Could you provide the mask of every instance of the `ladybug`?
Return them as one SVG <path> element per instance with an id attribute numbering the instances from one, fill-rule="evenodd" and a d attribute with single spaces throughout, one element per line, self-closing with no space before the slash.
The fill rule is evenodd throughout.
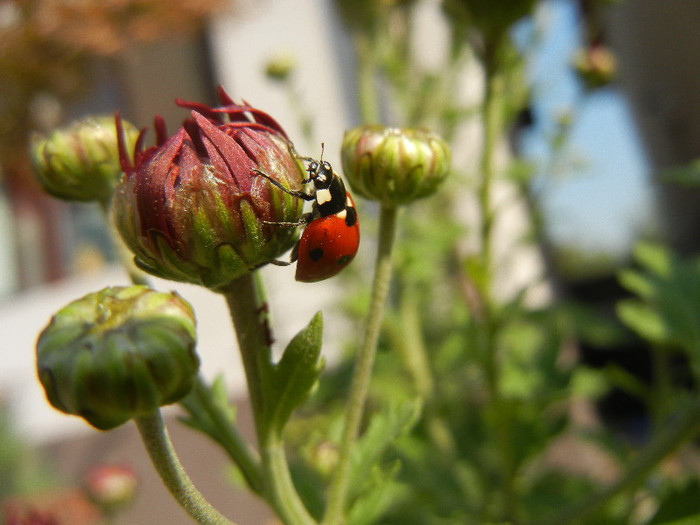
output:
<path id="1" fill-rule="evenodd" d="M 345 188 L 343 180 L 333 169 L 330 162 L 305 158 L 309 163 L 306 170 L 309 176 L 301 184 L 313 183 L 314 190 L 311 194 L 303 191 L 289 190 L 260 170 L 254 170 L 276 186 L 294 197 L 313 202 L 311 211 L 303 215 L 299 222 L 273 224 L 292 227 L 306 225 L 301 237 L 293 249 L 288 263 L 274 260 L 272 264 L 285 265 L 297 262 L 295 280 L 302 282 L 317 282 L 336 275 L 352 261 L 358 249 L 360 236 L 357 212 L 351 195 Z"/>

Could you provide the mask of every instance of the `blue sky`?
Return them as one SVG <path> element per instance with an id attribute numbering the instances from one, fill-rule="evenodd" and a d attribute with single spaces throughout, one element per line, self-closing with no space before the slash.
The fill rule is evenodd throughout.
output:
<path id="1" fill-rule="evenodd" d="M 543 4 L 538 13 L 536 25 L 540 39 L 531 60 L 529 72 L 534 86 L 533 108 L 536 120 L 534 128 L 524 139 L 525 154 L 536 160 L 549 159 L 548 139 L 554 128 L 553 123 L 559 113 L 572 112 L 574 123 L 563 151 L 565 165 L 573 167 L 553 173 L 540 173 L 544 180 L 542 202 L 550 233 L 556 242 L 614 254 L 623 254 L 630 249 L 637 235 L 653 218 L 653 202 L 648 177 L 649 168 L 625 99 L 613 87 L 585 94 L 570 67 L 571 57 L 580 44 L 577 14 L 571 0 L 551 0 Z M 521 36 L 532 33 L 532 25 L 519 32 Z"/>

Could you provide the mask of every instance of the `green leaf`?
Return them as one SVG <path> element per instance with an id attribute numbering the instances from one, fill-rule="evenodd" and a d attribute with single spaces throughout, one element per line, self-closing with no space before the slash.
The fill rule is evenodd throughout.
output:
<path id="1" fill-rule="evenodd" d="M 208 396 L 211 400 L 212 404 L 225 418 L 232 427 L 236 424 L 236 408 L 229 403 L 228 397 L 223 376 L 219 374 L 209 388 L 202 384 L 196 384 L 190 392 L 180 403 L 187 411 L 189 415 L 178 418 L 185 424 L 208 435 L 217 442 L 221 443 L 225 440 L 221 434 L 219 426 L 211 419 L 209 407 L 204 404 L 203 396 Z"/>
<path id="2" fill-rule="evenodd" d="M 668 326 L 662 316 L 651 308 L 638 301 L 626 300 L 619 302 L 617 306 L 617 315 L 624 323 L 644 338 L 652 342 L 663 343 L 668 341 L 672 336 L 672 328 Z"/>
<path id="3" fill-rule="evenodd" d="M 268 432 L 273 431 L 280 435 L 295 408 L 305 401 L 317 382 L 323 367 L 323 361 L 320 357 L 322 343 L 323 321 L 319 311 L 312 319 L 308 326 L 303 329 L 291 340 L 277 364 L 272 363 L 268 356 L 261 356 L 261 378 L 265 403 L 264 421 Z"/>
<path id="4" fill-rule="evenodd" d="M 378 522 L 379 518 L 393 505 L 406 498 L 409 492 L 408 487 L 393 480 L 400 467 L 399 462 L 395 461 L 391 468 L 383 470 L 377 467 L 373 468 L 370 472 L 364 475 L 370 479 L 371 490 L 367 491 L 363 497 L 354 503 L 348 514 L 347 525 L 370 525 Z"/>
<path id="5" fill-rule="evenodd" d="M 635 258 L 641 267 L 641 271 L 627 270 L 620 274 L 620 283 L 637 295 L 638 299 L 626 300 L 619 303 L 617 309 L 620 319 L 631 328 L 645 338 L 656 343 L 682 349 L 688 354 L 696 377 L 700 378 L 700 259 L 690 260 L 682 260 L 658 245 L 644 243 L 639 245 L 635 251 Z"/>
<path id="6" fill-rule="evenodd" d="M 355 447 L 351 461 L 351 469 L 349 486 L 354 488 L 355 494 L 366 491 L 368 479 L 367 473 L 378 464 L 382 456 L 388 448 L 396 439 L 409 431 L 416 423 L 420 414 L 421 408 L 420 402 L 415 400 L 389 404 L 384 412 L 373 415 L 368 428 L 362 436 Z"/>

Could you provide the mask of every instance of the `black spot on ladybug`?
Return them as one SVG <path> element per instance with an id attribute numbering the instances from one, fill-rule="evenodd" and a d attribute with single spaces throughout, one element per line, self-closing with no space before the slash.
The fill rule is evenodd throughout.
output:
<path id="1" fill-rule="evenodd" d="M 346 226 L 351 227 L 355 225 L 357 221 L 357 213 L 354 207 L 347 207 L 346 210 L 346 216 L 345 220 Z"/>
<path id="2" fill-rule="evenodd" d="M 346 254 L 337 259 L 337 264 L 340 266 L 347 264 L 352 258 L 352 255 L 348 254 Z"/>
<path id="3" fill-rule="evenodd" d="M 309 251 L 309 257 L 315 262 L 319 261 L 323 256 L 323 250 L 320 248 L 315 248 Z"/>

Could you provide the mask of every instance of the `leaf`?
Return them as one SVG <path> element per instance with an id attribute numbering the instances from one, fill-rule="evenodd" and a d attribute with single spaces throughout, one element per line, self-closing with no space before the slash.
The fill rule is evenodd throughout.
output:
<path id="1" fill-rule="evenodd" d="M 621 320 L 644 338 L 659 344 L 677 347 L 687 353 L 696 376 L 700 379 L 700 259 L 690 260 L 682 260 L 660 246 L 642 242 L 635 251 L 635 256 L 642 270 L 626 270 L 619 275 L 621 284 L 637 295 L 637 299 L 621 301 L 617 306 L 617 311 Z"/>
<path id="2" fill-rule="evenodd" d="M 322 343 L 323 321 L 319 311 L 312 319 L 308 325 L 304 328 L 290 341 L 278 363 L 274 364 L 269 360 L 269 356 L 261 356 L 261 377 L 264 399 L 264 420 L 268 432 L 273 431 L 280 434 L 293 412 L 301 403 L 305 401 L 317 382 L 323 367 L 323 361 L 320 357 Z"/>
<path id="3" fill-rule="evenodd" d="M 367 482 L 367 473 L 377 465 L 385 451 L 398 437 L 408 432 L 417 422 L 421 409 L 421 403 L 415 400 L 390 404 L 384 412 L 375 414 L 372 418 L 368 428 L 355 447 L 351 461 L 350 486 L 358 493 L 365 490 Z"/>
<path id="4" fill-rule="evenodd" d="M 209 387 L 202 384 L 196 384 L 190 392 L 180 403 L 188 411 L 188 416 L 178 418 L 185 424 L 208 435 L 213 439 L 221 444 L 224 440 L 218 426 L 211 418 L 208 406 L 204 405 L 203 396 L 209 396 L 212 404 L 225 418 L 231 426 L 235 425 L 236 419 L 236 408 L 229 403 L 223 376 L 219 375 Z"/>
<path id="5" fill-rule="evenodd" d="M 383 470 L 377 467 L 373 468 L 370 473 L 364 473 L 370 480 L 371 490 L 367 490 L 364 496 L 353 504 L 348 514 L 347 521 L 348 525 L 370 525 L 378 522 L 379 518 L 392 506 L 396 504 L 408 495 L 408 487 L 393 480 L 399 469 L 399 462 L 394 462 L 391 468 Z"/>
<path id="6" fill-rule="evenodd" d="M 650 341 L 660 343 L 664 343 L 672 338 L 671 327 L 667 326 L 662 316 L 651 308 L 638 301 L 626 300 L 619 302 L 617 306 L 617 315 L 624 323 L 644 338 Z"/>

